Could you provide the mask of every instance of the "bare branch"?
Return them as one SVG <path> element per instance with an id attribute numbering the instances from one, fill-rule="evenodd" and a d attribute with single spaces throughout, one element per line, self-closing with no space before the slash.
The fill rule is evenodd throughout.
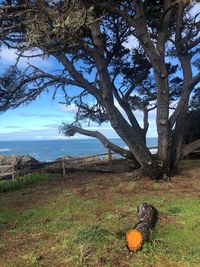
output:
<path id="1" fill-rule="evenodd" d="M 171 116 L 169 120 L 170 127 L 172 128 L 174 125 L 177 119 L 180 115 L 182 111 L 184 106 L 187 104 L 189 97 L 189 96 L 193 89 L 200 81 L 200 73 L 199 73 L 193 77 L 187 84 L 185 84 L 183 89 L 182 92 L 179 102 L 174 112 Z"/>
<path id="2" fill-rule="evenodd" d="M 171 5 L 171 1 L 165 1 L 165 9 L 161 17 L 160 22 L 160 26 L 158 34 L 157 43 L 157 48 L 161 56 L 164 57 L 165 53 L 165 44 L 169 35 L 169 24 L 172 14 L 172 9 L 175 7 L 176 3 L 172 4 Z"/>
<path id="3" fill-rule="evenodd" d="M 200 148 L 200 139 L 194 141 L 193 142 L 188 144 L 184 146 L 182 150 L 181 157 L 183 158 L 187 155 L 199 148 Z"/>
<path id="4" fill-rule="evenodd" d="M 55 53 L 55 57 L 63 64 L 65 68 L 70 74 L 74 79 L 75 80 L 79 83 L 79 86 L 83 87 L 85 89 L 93 95 L 98 99 L 100 99 L 100 95 L 97 89 L 90 83 L 85 79 L 84 78 L 76 69 L 71 61 L 63 54 L 60 54 L 56 55 Z"/>
<path id="5" fill-rule="evenodd" d="M 189 50 L 193 48 L 199 44 L 200 44 L 200 37 L 196 38 L 195 40 L 191 41 L 189 45 L 187 47 L 188 51 Z"/>
<path id="6" fill-rule="evenodd" d="M 160 54 L 156 48 L 155 47 L 150 37 L 147 26 L 147 22 L 146 22 L 142 5 L 142 1 L 141 0 L 137 0 L 135 4 L 136 17 L 135 22 L 135 28 L 137 36 L 137 37 L 140 41 L 151 63 L 155 70 L 159 69 L 158 68 L 158 59 L 161 58 Z"/>
<path id="7" fill-rule="evenodd" d="M 124 157 L 132 159 L 134 158 L 131 152 L 116 145 L 108 140 L 103 134 L 98 131 L 93 131 L 84 129 L 80 127 L 73 125 L 64 125 L 62 129 L 62 131 L 65 135 L 69 135 L 71 136 L 77 133 L 88 136 L 97 138 L 106 148 L 108 148 Z"/>
<path id="8" fill-rule="evenodd" d="M 125 98 L 121 98 L 118 93 L 118 92 L 114 87 L 114 94 L 118 102 L 125 112 L 132 126 L 137 130 L 140 135 L 143 135 L 143 132 L 139 124 L 130 107 L 130 104 L 129 104 L 127 99 Z"/>

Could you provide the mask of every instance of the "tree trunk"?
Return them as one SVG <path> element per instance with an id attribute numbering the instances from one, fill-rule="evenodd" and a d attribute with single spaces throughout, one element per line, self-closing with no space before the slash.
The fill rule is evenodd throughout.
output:
<path id="1" fill-rule="evenodd" d="M 127 247 L 132 251 L 135 252 L 141 249 L 143 243 L 149 239 L 150 232 L 154 227 L 157 221 L 158 217 L 158 213 L 155 207 L 146 203 L 143 203 L 138 206 L 137 210 L 138 214 L 138 222 L 134 227 L 133 229 L 129 230 L 126 234 Z"/>
<path id="2" fill-rule="evenodd" d="M 182 112 L 176 122 L 175 128 L 172 134 L 172 145 L 170 153 L 171 157 L 170 167 L 171 171 L 171 174 L 174 175 L 178 174 L 179 164 L 181 158 L 182 152 L 185 127 L 186 118 L 187 110 L 187 105 L 182 111 Z"/>
<path id="3" fill-rule="evenodd" d="M 169 165 L 170 157 L 169 152 L 171 148 L 170 135 L 170 131 L 168 119 L 169 119 L 169 93 L 168 76 L 166 68 L 166 67 L 161 60 L 159 65 L 158 63 L 156 69 L 154 68 L 155 77 L 157 82 L 157 111 L 156 120 L 158 136 L 158 166 L 163 169 L 163 175 L 165 176 L 169 176 L 170 172 Z"/>
<path id="4" fill-rule="evenodd" d="M 101 83 L 102 94 L 101 103 L 106 109 L 107 115 L 111 124 L 114 129 L 124 142 L 125 142 L 136 159 L 142 167 L 147 168 L 153 164 L 152 156 L 145 144 L 144 139 L 141 135 L 141 131 L 137 129 L 140 126 L 136 123 L 132 122 L 134 125 L 131 126 L 122 115 L 119 110 L 115 107 L 113 93 L 114 95 L 115 89 L 113 84 L 111 81 L 109 72 L 107 68 L 107 62 L 104 53 L 104 44 L 101 32 L 99 23 L 95 22 L 90 25 L 92 35 L 95 46 L 94 54 L 96 66 L 99 76 Z"/>

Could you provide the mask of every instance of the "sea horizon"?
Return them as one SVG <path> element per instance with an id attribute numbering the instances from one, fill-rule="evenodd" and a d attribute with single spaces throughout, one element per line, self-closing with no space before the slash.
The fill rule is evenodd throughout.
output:
<path id="1" fill-rule="evenodd" d="M 107 149 L 102 145 L 100 141 L 94 138 L 73 138 L 75 139 L 43 140 L 8 140 L 0 141 L 0 155 L 29 155 L 34 158 L 40 161 L 52 161 L 63 156 L 82 156 L 99 154 L 107 152 Z M 113 143 L 122 147 L 126 147 L 126 144 L 119 138 L 110 138 L 109 140 L 113 141 Z M 157 138 L 149 137 L 151 138 L 147 138 L 147 144 L 149 147 L 157 145 Z"/>
<path id="2" fill-rule="evenodd" d="M 68 138 L 64 139 L 66 138 L 50 139 L 34 139 L 18 140 L 0 140 L 0 142 L 19 142 L 34 141 L 42 141 L 40 142 L 47 141 L 60 141 L 75 140 L 87 140 L 89 139 L 96 140 L 94 139 L 98 140 L 97 138 L 93 137 L 86 137 L 80 138 L 82 137 L 76 138 L 75 138 L 71 137 L 73 138 Z M 106 138 L 109 140 L 118 139 L 122 140 L 121 139 L 117 137 L 113 137 L 111 138 Z M 157 137 L 147 137 L 147 139 L 157 139 Z"/>

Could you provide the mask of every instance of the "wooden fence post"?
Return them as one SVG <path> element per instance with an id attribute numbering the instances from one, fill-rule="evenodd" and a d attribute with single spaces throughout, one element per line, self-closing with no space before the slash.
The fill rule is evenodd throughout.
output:
<path id="1" fill-rule="evenodd" d="M 112 165 L 112 154 L 110 149 L 108 149 L 108 161 L 109 165 Z"/>
<path id="2" fill-rule="evenodd" d="M 63 156 L 62 158 L 62 165 L 63 177 L 65 177 L 66 173 L 65 164 L 65 160 Z"/>
<path id="3" fill-rule="evenodd" d="M 12 165 L 12 181 L 16 180 L 15 179 L 15 161 Z"/>

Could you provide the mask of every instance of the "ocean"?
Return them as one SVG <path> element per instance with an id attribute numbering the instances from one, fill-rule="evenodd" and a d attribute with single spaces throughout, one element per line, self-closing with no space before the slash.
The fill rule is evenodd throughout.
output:
<path id="1" fill-rule="evenodd" d="M 69 139 L 65 140 L 56 140 L 24 141 L 0 141 L 0 155 L 29 155 L 40 161 L 51 161 L 63 156 L 77 156 L 92 155 L 102 153 L 106 153 L 107 151 L 105 147 L 96 139 Z M 147 138 L 147 144 L 149 147 L 157 145 L 157 138 Z M 112 142 L 125 148 L 125 145 L 121 139 L 111 139 Z"/>

